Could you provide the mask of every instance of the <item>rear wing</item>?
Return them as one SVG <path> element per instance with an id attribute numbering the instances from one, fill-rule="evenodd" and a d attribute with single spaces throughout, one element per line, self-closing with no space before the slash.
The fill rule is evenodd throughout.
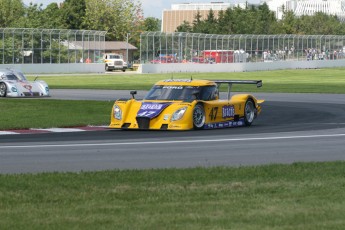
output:
<path id="1" fill-rule="evenodd" d="M 224 83 L 229 84 L 256 84 L 257 88 L 262 87 L 262 80 L 214 80 L 215 83 L 220 84 Z"/>
<path id="2" fill-rule="evenodd" d="M 257 87 L 258 88 L 262 87 L 262 80 L 212 80 L 218 85 L 218 89 L 219 88 L 221 84 L 228 84 L 228 100 L 230 100 L 231 89 L 233 84 L 255 84 Z"/>

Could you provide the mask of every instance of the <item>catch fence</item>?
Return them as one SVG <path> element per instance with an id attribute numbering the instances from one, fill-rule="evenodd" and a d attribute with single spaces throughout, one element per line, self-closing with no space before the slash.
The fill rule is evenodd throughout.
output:
<path id="1" fill-rule="evenodd" d="M 183 33 L 179 32 L 173 33 L 151 32 L 143 32 L 140 37 L 141 46 L 140 49 L 140 64 L 146 64 L 151 63 L 155 64 L 166 63 L 228 63 L 251 62 L 297 61 L 328 60 L 344 59 L 345 47 L 345 36 L 341 35 L 295 35 L 291 34 L 269 35 L 221 35 L 213 34 Z"/>
<path id="2" fill-rule="evenodd" d="M 75 63 L 88 61 L 91 62 L 101 62 L 101 54 L 104 53 L 105 47 L 105 39 L 106 31 L 78 30 L 54 29 L 13 28 L 0 28 L 0 64 L 16 64 L 63 63 Z"/>

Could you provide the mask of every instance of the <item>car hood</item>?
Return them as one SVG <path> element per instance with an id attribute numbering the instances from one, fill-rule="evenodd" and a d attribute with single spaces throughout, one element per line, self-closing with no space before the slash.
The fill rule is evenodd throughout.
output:
<path id="1" fill-rule="evenodd" d="M 10 80 L 12 81 L 6 81 L 6 82 L 10 87 L 15 86 L 18 91 L 18 93 L 23 92 L 30 93 L 41 92 L 45 91 L 45 87 L 47 87 L 46 83 L 41 81 L 36 81 L 32 82 L 26 81 L 14 81 Z"/>
<path id="2" fill-rule="evenodd" d="M 17 88 L 23 90 L 21 91 L 33 92 L 37 91 L 41 91 L 41 87 L 40 89 L 41 84 L 38 82 L 19 81 L 17 82 L 15 82 L 15 84 Z"/>

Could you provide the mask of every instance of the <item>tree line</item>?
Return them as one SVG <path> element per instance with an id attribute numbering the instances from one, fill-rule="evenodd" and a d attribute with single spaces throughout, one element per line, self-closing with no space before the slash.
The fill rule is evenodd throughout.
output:
<path id="1" fill-rule="evenodd" d="M 268 4 L 264 3 L 259 6 L 250 6 L 243 9 L 239 7 L 229 8 L 224 11 L 220 11 L 216 18 L 214 11 L 210 10 L 206 18 L 202 19 L 200 12 L 196 14 L 192 23 L 185 21 L 176 29 L 176 32 L 185 32 L 211 34 L 221 34 L 225 35 L 230 34 L 290 34 L 313 35 L 341 35 L 345 34 L 345 23 L 341 22 L 335 15 L 329 15 L 319 12 L 311 16 L 306 15 L 298 17 L 291 11 L 285 11 L 283 8 L 283 16 L 281 20 L 277 20 L 274 12 L 269 10 Z"/>
<path id="2" fill-rule="evenodd" d="M 138 43 L 138 39 L 140 32 L 148 30 L 158 30 L 159 20 L 154 18 L 148 18 L 144 19 L 141 2 L 137 0 L 64 0 L 62 4 L 52 3 L 43 8 L 42 4 L 35 4 L 31 3 L 27 6 L 23 4 L 22 0 L 0 0 L 0 28 L 34 28 L 57 29 L 90 30 L 96 30 L 107 31 L 106 40 L 111 41 L 117 40 L 124 41 L 129 36 L 133 43 Z"/>
<path id="3" fill-rule="evenodd" d="M 144 18 L 141 1 L 139 0 L 64 0 L 62 4 L 52 3 L 46 6 L 45 8 L 41 5 L 31 3 L 26 7 L 21 0 L 0 0 L 0 28 L 35 28 L 58 29 L 91 30 L 98 30 L 107 31 L 106 41 L 124 41 L 129 34 L 129 41 L 136 46 L 139 46 L 140 33 L 144 31 L 160 31 L 160 20 L 152 17 Z M 341 35 L 345 33 L 345 23 L 341 22 L 335 15 L 328 15 L 319 12 L 312 16 L 304 16 L 298 17 L 291 11 L 284 11 L 282 20 L 277 20 L 274 12 L 269 9 L 268 5 L 265 3 L 258 6 L 248 6 L 244 9 L 239 7 L 230 8 L 219 12 L 217 16 L 211 9 L 206 18 L 202 19 L 200 12 L 197 13 L 192 23 L 184 21 L 176 30 L 178 32 L 186 32 L 212 34 L 305 34 Z"/>

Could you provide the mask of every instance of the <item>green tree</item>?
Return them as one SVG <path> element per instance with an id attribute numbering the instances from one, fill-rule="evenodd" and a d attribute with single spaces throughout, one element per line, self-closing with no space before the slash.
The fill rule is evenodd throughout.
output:
<path id="1" fill-rule="evenodd" d="M 43 22 L 47 20 L 47 18 L 43 18 L 43 13 L 42 4 L 38 5 L 38 4 L 29 3 L 31 4 L 26 8 L 25 9 L 25 16 L 19 23 L 19 27 L 26 28 L 43 28 L 45 27 L 43 23 Z"/>
<path id="2" fill-rule="evenodd" d="M 282 19 L 278 22 L 278 26 L 276 31 L 277 33 L 286 34 L 297 34 L 298 32 L 299 19 L 294 15 L 293 11 L 284 11 Z"/>
<path id="3" fill-rule="evenodd" d="M 97 0 L 86 0 L 86 10 L 84 24 L 87 29 L 96 30 L 104 30 L 108 31 L 106 39 L 109 40 L 124 40 L 129 32 L 133 37 L 134 32 L 138 31 L 141 26 L 143 21 L 141 4 L 135 0 L 105 0 L 101 1 Z"/>
<path id="4" fill-rule="evenodd" d="M 277 21 L 277 20 L 273 11 L 271 11 L 265 1 L 263 4 L 259 6 L 257 21 L 257 25 L 259 28 L 260 35 L 261 34 L 270 34 L 274 31 L 272 31 Z"/>
<path id="5" fill-rule="evenodd" d="M 203 29 L 203 23 L 202 16 L 199 10 L 198 9 L 197 13 L 194 18 L 193 23 L 193 33 L 202 33 Z"/>
<path id="6" fill-rule="evenodd" d="M 152 17 L 148 17 L 146 18 L 145 19 L 143 25 L 143 31 L 160 31 L 160 27 L 161 21 L 159 19 Z"/>
<path id="7" fill-rule="evenodd" d="M 249 25 L 248 21 L 247 10 L 243 9 L 239 7 L 235 7 L 233 10 L 232 20 L 233 26 L 233 33 L 238 34 L 245 34 L 251 31 L 249 34 L 253 34 L 253 30 L 251 28 L 252 25 Z"/>
<path id="8" fill-rule="evenodd" d="M 0 0 L 0 28 L 13 27 L 15 27 L 17 23 L 20 18 L 24 17 L 25 13 L 25 10 L 24 5 L 21 0 Z"/>
<path id="9" fill-rule="evenodd" d="M 183 21 L 183 23 L 179 26 L 177 27 L 176 32 L 192 32 L 192 28 L 193 29 L 191 25 L 188 21 Z"/>
<path id="10" fill-rule="evenodd" d="M 17 22 L 15 27 L 26 28 L 37 28 L 54 29 L 58 29 L 65 28 L 64 24 L 62 23 L 61 16 L 61 12 L 57 4 L 58 3 L 53 3 L 49 4 L 46 8 L 42 9 L 42 4 L 34 4 L 30 3 L 30 5 L 24 9 L 25 15 L 24 17 L 20 18 Z"/>
<path id="11" fill-rule="evenodd" d="M 218 22 L 218 33 L 221 34 L 230 34 L 234 33 L 234 21 L 233 17 L 234 13 L 233 14 L 233 9 L 229 7 L 223 12 L 221 11 L 219 15 Z"/>
<path id="12" fill-rule="evenodd" d="M 67 29 L 84 29 L 84 26 L 83 21 L 85 20 L 86 8 L 86 4 L 85 0 L 65 0 L 61 8 L 61 15 L 63 23 L 65 24 Z"/>
<path id="13" fill-rule="evenodd" d="M 21 56 L 20 51 L 20 47 L 21 46 L 17 45 L 21 40 L 14 38 L 11 35 L 3 40 L 0 40 L 0 47 L 4 47 L 4 49 L 1 49 L 0 52 L 0 64 L 10 64 L 14 62 L 16 62 L 16 58 Z"/>
<path id="14" fill-rule="evenodd" d="M 343 34 L 344 30 L 341 29 L 343 26 L 336 16 L 328 15 L 324 13 L 318 11 L 315 15 L 311 16 L 303 16 L 299 19 L 301 20 L 300 26 L 300 30 L 305 34 L 313 34 L 311 35 L 320 34 Z"/>
<path id="15" fill-rule="evenodd" d="M 58 3 L 52 3 L 48 5 L 45 9 L 42 8 L 42 4 L 36 4 L 30 3 L 30 5 L 24 8 L 24 12 L 22 16 L 17 18 L 15 22 L 14 22 L 9 26 L 6 27 L 28 28 L 46 28 L 50 29 L 55 28 L 65 28 L 62 22 L 60 9 L 59 8 L 57 4 Z"/>
<path id="16" fill-rule="evenodd" d="M 57 3 L 50 3 L 42 12 L 42 18 L 41 16 L 42 22 L 42 27 L 51 29 L 56 28 L 63 29 L 68 28 L 64 22 L 63 21 L 62 12 Z"/>
<path id="17" fill-rule="evenodd" d="M 213 34 L 217 33 L 218 27 L 217 29 L 217 24 L 218 22 L 212 9 L 210 9 L 206 19 L 204 21 L 204 29 L 205 33 L 212 34 Z"/>

